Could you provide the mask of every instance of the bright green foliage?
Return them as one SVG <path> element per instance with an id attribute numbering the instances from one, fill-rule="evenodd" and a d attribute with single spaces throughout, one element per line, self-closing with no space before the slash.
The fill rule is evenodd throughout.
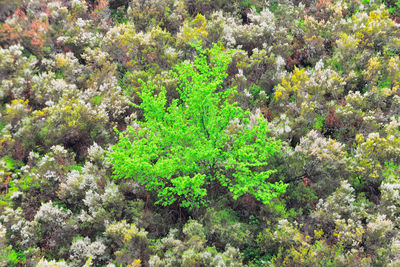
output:
<path id="1" fill-rule="evenodd" d="M 119 133 L 120 140 L 109 155 L 109 161 L 114 163 L 115 178 L 132 178 L 141 182 L 148 190 L 157 192 L 159 204 L 168 205 L 178 202 L 184 207 L 197 207 L 206 204 L 207 189 L 216 183 L 228 188 L 234 199 L 246 194 L 251 194 L 264 203 L 284 192 L 287 186 L 281 182 L 271 183 L 266 180 L 277 170 L 268 169 L 268 159 L 280 150 L 280 142 L 267 137 L 267 122 L 260 117 L 255 125 L 251 125 L 246 112 L 231 101 L 235 88 L 223 90 L 222 85 L 231 57 L 221 46 L 214 45 L 212 49 L 204 51 L 198 46 L 194 46 L 199 54 L 193 62 L 186 62 L 177 66 L 174 74 L 179 81 L 180 99 L 173 100 L 167 107 L 166 91 L 162 87 L 158 95 L 154 95 L 155 87 L 150 83 L 144 84 L 141 95 L 142 103 L 139 107 L 143 110 L 145 119 L 137 128 L 128 127 L 125 133 Z M 240 123 L 234 123 L 235 118 Z"/>
<path id="2" fill-rule="evenodd" d="M 316 118 L 316 122 L 314 124 L 314 128 L 318 130 L 322 130 L 322 129 L 324 125 L 324 117 L 320 115 L 319 114 Z"/>
<path id="3" fill-rule="evenodd" d="M 14 250 L 13 250 L 8 254 L 8 258 L 7 262 L 9 265 L 10 266 L 18 266 L 20 264 L 24 263 L 25 261 L 26 260 L 24 255 L 23 252 L 17 252 Z"/>

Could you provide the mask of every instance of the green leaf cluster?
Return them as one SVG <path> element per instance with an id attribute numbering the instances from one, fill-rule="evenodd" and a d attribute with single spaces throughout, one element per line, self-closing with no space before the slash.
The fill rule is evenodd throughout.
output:
<path id="1" fill-rule="evenodd" d="M 158 203 L 164 205 L 170 205 L 177 202 L 183 207 L 195 208 L 208 203 L 206 197 L 210 190 L 219 186 L 227 187 L 235 199 L 248 193 L 264 203 L 284 192 L 287 186 L 280 181 L 270 183 L 270 176 L 277 171 L 268 167 L 268 160 L 281 149 L 281 142 L 267 137 L 268 129 L 266 119 L 259 117 L 256 123 L 250 121 L 249 114 L 232 102 L 236 88 L 225 89 L 222 84 L 227 76 L 227 68 L 231 61 L 231 53 L 218 44 L 207 50 L 202 50 L 201 45 L 193 45 L 198 54 L 193 62 L 186 61 L 176 66 L 173 74 L 179 82 L 178 91 L 181 97 L 167 104 L 166 91 L 163 87 L 156 95 L 154 84 L 142 82 L 141 103 L 137 107 L 144 111 L 144 121 L 134 127 L 128 126 L 126 132 L 119 132 L 119 141 L 108 156 L 108 160 L 114 164 L 115 178 L 129 178 L 137 180 L 149 190 L 157 193 Z"/>

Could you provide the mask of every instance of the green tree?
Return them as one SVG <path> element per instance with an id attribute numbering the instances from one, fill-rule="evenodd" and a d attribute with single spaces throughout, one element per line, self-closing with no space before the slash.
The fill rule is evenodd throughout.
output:
<path id="1" fill-rule="evenodd" d="M 269 177 L 277 171 L 268 168 L 268 160 L 282 148 L 280 142 L 267 137 L 267 121 L 258 117 L 258 123 L 250 123 L 249 114 L 232 102 L 235 88 L 223 90 L 222 84 L 227 75 L 226 71 L 231 60 L 231 55 L 220 46 L 215 45 L 210 49 L 203 51 L 199 45 L 195 45 L 198 55 L 193 62 L 185 62 L 178 65 L 173 73 L 179 82 L 180 99 L 173 100 L 167 107 L 166 90 L 162 87 L 159 93 L 155 95 L 155 87 L 150 83 L 143 83 L 141 95 L 142 103 L 138 106 L 144 111 L 144 121 L 134 127 L 128 126 L 126 131 L 119 133 L 119 141 L 108 156 L 108 160 L 114 164 L 115 178 L 130 178 L 138 180 L 147 190 L 157 192 L 158 204 L 169 205 L 177 201 L 181 206 L 191 208 L 206 204 L 207 189 L 216 183 L 228 188 L 234 199 L 245 194 L 251 194 L 264 203 L 284 192 L 287 186 L 280 181 L 273 183 L 268 182 Z"/>

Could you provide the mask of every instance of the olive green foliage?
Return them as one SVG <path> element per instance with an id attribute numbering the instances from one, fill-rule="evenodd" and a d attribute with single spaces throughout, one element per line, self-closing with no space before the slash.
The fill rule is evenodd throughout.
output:
<path id="1" fill-rule="evenodd" d="M 180 99 L 175 100 L 167 106 L 166 92 L 163 87 L 156 96 L 154 87 L 151 83 L 143 84 L 141 95 L 142 103 L 137 107 L 143 109 L 145 121 L 134 127 L 128 126 L 127 131 L 119 134 L 120 140 L 109 155 L 110 162 L 114 164 L 116 178 L 129 178 L 136 179 L 148 189 L 157 193 L 159 204 L 168 205 L 179 202 L 182 207 L 197 207 L 206 204 L 207 187 L 216 182 L 228 188 L 234 199 L 246 194 L 252 194 L 259 200 L 266 204 L 273 198 L 284 192 L 286 187 L 281 181 L 272 183 L 267 180 L 277 171 L 268 167 L 268 159 L 280 150 L 280 142 L 267 137 L 268 130 L 266 121 L 261 118 L 252 126 L 244 111 L 233 102 L 234 88 L 223 90 L 221 86 L 227 75 L 226 70 L 230 61 L 230 53 L 217 45 L 210 49 L 203 51 L 199 45 L 194 45 L 198 54 L 193 62 L 185 62 L 177 66 L 174 75 L 179 81 Z M 240 122 L 240 127 L 235 127 L 234 119 Z"/>

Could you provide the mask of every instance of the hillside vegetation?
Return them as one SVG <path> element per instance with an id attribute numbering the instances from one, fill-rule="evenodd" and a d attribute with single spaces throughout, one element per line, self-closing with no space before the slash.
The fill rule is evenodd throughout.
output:
<path id="1" fill-rule="evenodd" d="M 390 0 L 238 0 L 0 0 L 0 266 L 105 266 L 110 267 L 285 266 L 400 266 L 400 1 Z"/>

